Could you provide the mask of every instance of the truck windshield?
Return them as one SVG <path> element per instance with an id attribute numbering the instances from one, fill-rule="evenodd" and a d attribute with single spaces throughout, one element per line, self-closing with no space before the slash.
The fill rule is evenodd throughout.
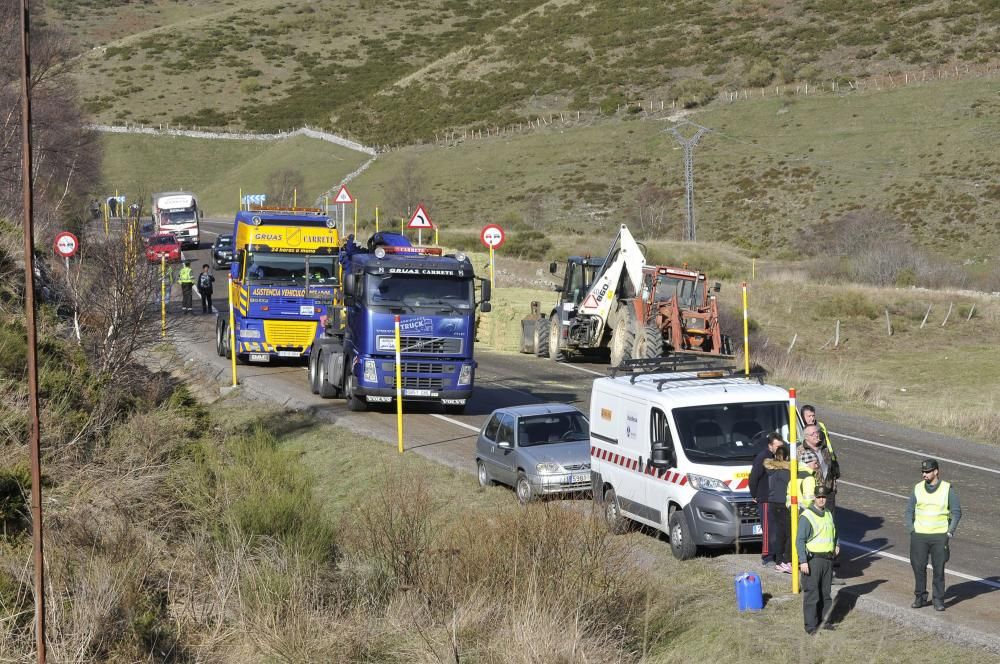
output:
<path id="1" fill-rule="evenodd" d="M 534 416 L 521 417 L 518 422 L 517 443 L 519 447 L 529 447 L 539 445 L 589 440 L 589 424 L 587 420 L 581 413 L 566 412 Z"/>
<path id="2" fill-rule="evenodd" d="M 673 415 L 681 444 L 689 461 L 714 464 L 719 462 L 750 463 L 755 455 L 766 447 L 768 432 L 779 431 L 783 439 L 787 439 L 788 411 L 788 402 L 763 402 L 753 403 L 720 404 L 673 409 Z"/>
<path id="3" fill-rule="evenodd" d="M 473 302 L 473 283 L 471 278 L 458 278 L 449 276 L 401 275 L 367 275 L 365 284 L 366 304 L 374 308 L 404 307 L 411 311 L 436 312 L 443 309 L 465 314 L 472 310 Z"/>
<path id="4" fill-rule="evenodd" d="M 288 284 L 305 285 L 306 254 L 257 253 L 250 253 L 246 275 L 248 283 L 261 284 Z M 309 281 L 311 285 L 329 285 L 337 283 L 336 257 L 325 255 L 308 255 Z"/>
<path id="5" fill-rule="evenodd" d="M 172 225 L 192 223 L 197 220 L 196 212 L 193 208 L 188 210 L 184 210 L 162 211 L 159 213 L 161 225 Z"/>

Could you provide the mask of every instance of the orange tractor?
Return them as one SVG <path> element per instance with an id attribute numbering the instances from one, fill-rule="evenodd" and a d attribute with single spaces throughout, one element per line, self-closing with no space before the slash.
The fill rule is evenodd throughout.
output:
<path id="1" fill-rule="evenodd" d="M 641 293 L 631 300 L 632 330 L 634 334 L 629 355 L 633 359 L 653 358 L 680 352 L 732 355 L 731 340 L 721 332 L 717 300 L 720 284 L 716 283 L 709 289 L 705 273 L 689 269 L 661 266 L 647 266 L 643 268 Z"/>

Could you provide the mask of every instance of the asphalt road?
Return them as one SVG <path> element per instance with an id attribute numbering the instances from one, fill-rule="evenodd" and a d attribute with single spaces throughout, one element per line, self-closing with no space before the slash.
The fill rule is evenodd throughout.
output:
<path id="1" fill-rule="evenodd" d="M 817 403 L 821 418 L 828 426 L 842 466 L 836 516 L 845 559 L 839 572 L 850 594 L 872 598 L 900 616 L 935 631 L 962 631 L 971 640 L 1000 648 L 996 634 L 1000 619 L 1000 512 L 994 492 L 1000 485 L 1000 449 L 911 429 L 841 412 Z M 477 351 L 476 390 L 464 416 L 446 416 L 430 405 L 406 410 L 405 448 L 447 465 L 472 473 L 475 433 L 495 407 L 546 401 L 571 402 L 587 413 L 592 379 L 606 374 L 605 365 L 591 362 L 558 363 L 525 355 Z M 941 463 L 943 477 L 954 483 L 963 504 L 963 517 L 952 546 L 947 578 L 946 613 L 936 613 L 931 609 L 911 610 L 913 578 L 908 559 L 908 535 L 902 523 L 906 503 L 915 483 L 920 480 L 919 463 L 924 456 L 935 456 Z M 308 409 L 320 416 L 396 446 L 395 418 L 387 412 L 350 413 L 341 399 L 325 401 L 309 393 L 305 366 L 289 364 L 277 366 L 240 366 L 240 380 L 247 391 L 294 408 Z M 171 312 L 171 331 L 182 353 L 210 371 L 221 384 L 229 384 L 229 362 L 216 356 L 214 346 L 214 316 L 184 316 Z M 207 241 L 214 240 L 214 233 L 231 231 L 231 222 L 204 221 Z M 225 274 L 217 274 L 217 307 L 225 312 Z M 758 555 L 727 554 L 732 562 L 757 566 Z M 196 261 L 195 268 L 208 261 L 206 250 L 186 254 Z M 788 576 L 774 574 L 770 584 L 788 583 Z M 175 291 L 173 309 L 179 308 L 179 297 Z M 809 402 L 809 396 L 800 394 L 800 403 Z M 664 542 L 664 555 L 671 555 Z"/>

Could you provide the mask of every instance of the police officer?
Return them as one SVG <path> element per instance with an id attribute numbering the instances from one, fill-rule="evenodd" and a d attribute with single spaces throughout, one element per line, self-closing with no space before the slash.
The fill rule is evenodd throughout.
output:
<path id="1" fill-rule="evenodd" d="M 839 546 L 832 514 L 825 509 L 829 491 L 822 485 L 818 485 L 811 505 L 802 511 L 799 522 L 796 544 L 804 592 L 803 603 L 804 626 L 807 634 L 814 634 L 833 606 L 831 595 L 831 587 L 833 576 L 833 559 L 839 552 Z"/>
<path id="2" fill-rule="evenodd" d="M 194 275 L 191 269 L 191 260 L 184 260 L 184 266 L 179 270 L 178 280 L 182 289 L 182 312 L 189 315 L 192 311 L 192 292 L 195 281 Z"/>
<path id="3" fill-rule="evenodd" d="M 928 458 L 921 462 L 922 481 L 916 484 L 906 509 L 905 521 L 911 533 L 910 548 L 910 558 L 915 580 L 915 598 L 911 608 L 921 608 L 928 605 L 926 587 L 926 568 L 929 556 L 932 566 L 933 605 L 936 611 L 944 611 L 944 582 L 945 564 L 950 557 L 949 540 L 953 537 L 961 516 L 961 508 L 957 493 L 950 483 L 941 480 L 938 462 L 934 459 Z"/>

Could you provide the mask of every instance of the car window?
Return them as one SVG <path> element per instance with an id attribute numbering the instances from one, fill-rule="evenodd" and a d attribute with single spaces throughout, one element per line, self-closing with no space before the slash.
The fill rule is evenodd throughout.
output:
<path id="1" fill-rule="evenodd" d="M 524 447 L 547 444 L 589 440 L 589 424 L 585 416 L 577 411 L 522 417 L 518 424 L 518 445 Z"/>
<path id="2" fill-rule="evenodd" d="M 497 442 L 508 442 L 513 444 L 514 438 L 513 426 L 514 422 L 512 415 L 506 414 L 502 417 L 497 435 Z"/>
<path id="3" fill-rule="evenodd" d="M 496 441 L 497 432 L 499 427 L 500 419 L 499 414 L 494 414 L 484 430 L 484 437 L 491 441 Z"/>

